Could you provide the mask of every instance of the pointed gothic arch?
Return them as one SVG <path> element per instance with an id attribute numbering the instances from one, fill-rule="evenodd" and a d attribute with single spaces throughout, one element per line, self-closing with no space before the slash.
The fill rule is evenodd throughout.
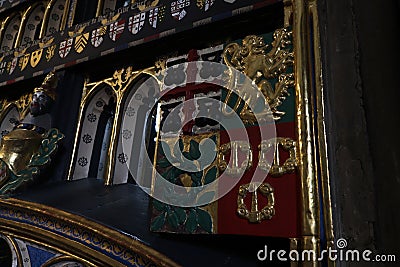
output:
<path id="1" fill-rule="evenodd" d="M 40 34 L 45 10 L 45 5 L 41 2 L 36 4 L 29 7 L 24 13 L 20 29 L 18 41 L 20 43 L 17 45 L 22 45 L 27 44 L 31 42 L 40 38 Z"/>
<path id="2" fill-rule="evenodd" d="M 50 0 L 46 8 L 44 15 L 43 23 L 41 31 L 41 37 L 50 35 L 55 33 L 55 32 L 63 30 L 65 28 L 66 20 L 68 14 L 69 0 L 66 1 L 62 0 Z"/>
<path id="3" fill-rule="evenodd" d="M 107 153 L 110 136 L 110 130 L 107 129 L 110 119 L 112 122 L 115 109 L 115 101 L 116 97 L 114 91 L 107 85 L 103 83 L 94 88 L 89 93 L 82 101 L 77 134 L 76 134 L 74 151 L 76 154 L 74 159 L 71 163 L 69 178 L 73 180 L 90 177 L 103 178 L 105 163 L 104 153 Z"/>
<path id="4" fill-rule="evenodd" d="M 3 21 L 1 38 L 0 51 L 1 52 L 6 52 L 14 48 L 15 47 L 17 38 L 21 23 L 21 16 L 18 12 L 8 17 Z"/>
<path id="5" fill-rule="evenodd" d="M 151 166 L 147 166 L 143 157 L 152 157 L 151 153 L 154 149 L 155 141 L 154 143 L 155 134 L 154 127 L 155 121 L 151 117 L 151 108 L 155 93 L 157 92 L 156 84 L 151 80 L 151 76 L 147 74 L 142 74 L 135 79 L 126 89 L 122 103 L 121 119 L 118 123 L 117 147 L 114 162 L 113 184 L 117 184 L 130 182 L 135 183 L 134 179 L 145 179 L 146 175 L 151 175 Z M 147 86 L 151 84 L 155 86 Z M 141 86 L 145 83 L 146 86 Z"/>

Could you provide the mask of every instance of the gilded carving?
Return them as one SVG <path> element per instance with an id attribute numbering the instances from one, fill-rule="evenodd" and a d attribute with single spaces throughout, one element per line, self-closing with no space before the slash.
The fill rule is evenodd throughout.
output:
<path id="1" fill-rule="evenodd" d="M 49 46 L 46 50 L 46 59 L 48 63 L 53 57 L 54 57 L 56 45 L 51 45 L 53 46 Z"/>
<path id="2" fill-rule="evenodd" d="M 237 202 L 238 207 L 237 212 L 239 216 L 246 219 L 251 223 L 259 223 L 265 220 L 271 219 L 275 215 L 274 202 L 274 190 L 271 185 L 267 183 L 263 183 L 258 186 L 253 183 L 240 186 L 239 191 Z M 258 204 L 258 200 L 259 194 L 262 196 L 267 198 L 267 205 L 259 210 Z M 247 195 L 251 190 L 251 210 L 248 209 L 245 203 L 245 199 Z"/>
<path id="3" fill-rule="evenodd" d="M 235 177 L 240 177 L 244 172 L 244 171 L 249 169 L 252 165 L 252 152 L 250 144 L 244 141 L 235 141 L 233 142 L 227 143 L 220 146 L 218 155 L 219 165 L 219 169 L 224 172 L 228 175 Z M 231 157 L 230 161 L 233 163 L 229 166 L 226 157 L 226 155 L 230 153 Z M 245 159 L 240 163 L 240 157 L 239 152 L 244 154 Z"/>
<path id="4" fill-rule="evenodd" d="M 5 194 L 13 191 L 27 182 L 32 180 L 34 176 L 38 174 L 41 168 L 49 162 L 52 155 L 58 147 L 58 142 L 65 136 L 55 128 L 47 129 L 45 127 L 49 126 L 51 118 L 49 114 L 50 109 L 55 97 L 55 89 L 57 85 L 57 77 L 54 73 L 50 73 L 45 79 L 40 87 L 36 88 L 33 94 L 22 97 L 15 103 L 19 112 L 23 115 L 19 118 L 23 121 L 20 121 L 11 132 L 3 136 L 0 145 L 0 194 Z M 29 116 L 25 116 L 25 111 L 30 101 Z"/>
<path id="5" fill-rule="evenodd" d="M 229 66 L 233 67 L 247 75 L 258 87 L 260 91 L 264 96 L 271 110 L 275 120 L 279 120 L 285 113 L 277 109 L 288 95 L 288 88 L 294 86 L 294 77 L 293 73 L 289 72 L 294 62 L 294 54 L 290 51 L 292 32 L 285 28 L 274 31 L 272 44 L 266 44 L 261 36 L 251 35 L 244 38 L 241 45 L 234 43 L 228 44 L 224 50 L 223 57 L 225 63 Z M 249 122 L 255 122 L 254 116 L 246 105 L 240 113 L 241 117 Z M 242 85 L 243 96 L 245 96 L 246 85 Z M 224 102 L 228 105 L 229 95 Z M 250 101 L 253 99 L 245 99 Z"/>
<path id="6" fill-rule="evenodd" d="M 259 168 L 265 171 L 269 170 L 269 174 L 273 176 L 281 176 L 287 173 L 294 172 L 297 165 L 296 150 L 296 142 L 289 138 L 285 138 L 280 137 L 270 140 L 264 140 L 260 143 L 259 148 L 259 165 L 258 163 Z M 280 159 L 279 148 L 281 148 L 289 153 L 289 158 L 281 165 Z M 274 158 L 272 164 L 269 163 L 266 156 L 267 153 L 272 150 L 275 143 L 275 151 Z"/>
<path id="7" fill-rule="evenodd" d="M 110 85 L 118 90 L 122 89 L 126 83 L 128 83 L 132 74 L 132 67 L 128 67 L 125 71 L 125 69 L 116 70 L 113 75 L 113 79 L 110 81 Z"/>
<path id="8" fill-rule="evenodd" d="M 22 96 L 16 101 L 14 102 L 18 110 L 20 115 L 20 119 L 26 118 L 25 117 L 29 111 L 30 104 L 32 97 L 32 93 L 29 93 Z"/>

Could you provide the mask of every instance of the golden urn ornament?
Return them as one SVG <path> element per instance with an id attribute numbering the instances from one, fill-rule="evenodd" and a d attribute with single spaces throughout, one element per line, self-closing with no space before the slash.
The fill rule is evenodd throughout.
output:
<path id="1" fill-rule="evenodd" d="M 22 185 L 32 180 L 49 161 L 51 156 L 56 151 L 58 142 L 65 136 L 57 129 L 53 128 L 47 129 L 35 122 L 43 122 L 50 118 L 49 114 L 52 104 L 56 97 L 55 90 L 57 83 L 57 76 L 52 71 L 45 79 L 41 86 L 35 89 L 30 104 L 30 111 L 23 121 L 17 124 L 13 130 L 2 138 L 0 144 L 0 196 L 12 192 Z M 51 122 L 46 122 L 45 125 L 50 125 Z"/>

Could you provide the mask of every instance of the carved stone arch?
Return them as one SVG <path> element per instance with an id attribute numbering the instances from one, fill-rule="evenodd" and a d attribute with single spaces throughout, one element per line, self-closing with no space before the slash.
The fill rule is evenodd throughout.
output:
<path id="1" fill-rule="evenodd" d="M 20 113 L 16 104 L 12 103 L 9 103 L 4 109 L 1 113 L 0 116 L 0 138 L 12 131 L 15 125 L 15 123 L 21 119 L 21 117 Z"/>
<path id="2" fill-rule="evenodd" d="M 42 25 L 45 9 L 45 5 L 41 2 L 38 3 L 29 7 L 26 11 L 24 15 L 24 20 L 22 26 L 21 24 L 20 33 L 20 45 L 23 45 L 31 42 L 35 40 L 40 38 L 40 33 Z"/>
<path id="3" fill-rule="evenodd" d="M 66 17 L 66 12 L 68 8 L 68 2 L 70 1 L 60 0 L 50 0 L 48 4 L 47 5 L 46 10 L 44 16 L 43 24 L 41 32 L 41 37 L 44 36 L 48 36 L 55 33 L 56 32 L 62 30 L 65 25 Z"/>
<path id="4" fill-rule="evenodd" d="M 7 18 L 3 23 L 4 23 L 4 30 L 3 28 L 1 43 L 0 48 L 0 52 L 6 52 L 14 48 L 18 34 L 20 28 L 21 22 L 21 16 L 19 13 L 15 13 Z"/>
<path id="5" fill-rule="evenodd" d="M 136 78 L 128 85 L 123 98 L 121 108 L 121 120 L 119 126 L 117 150 L 116 156 L 114 160 L 114 167 L 113 184 L 119 184 L 129 182 L 134 182 L 134 177 L 137 179 L 144 179 L 145 176 L 151 177 L 151 166 L 147 166 L 143 160 L 146 155 L 146 149 L 151 138 L 151 125 L 156 122 L 149 118 L 154 97 L 157 92 L 157 88 L 153 88 L 144 84 L 152 80 L 150 75 L 143 73 Z M 143 142 L 146 144 L 144 147 Z"/>
<path id="6" fill-rule="evenodd" d="M 114 90 L 108 85 L 104 83 L 101 83 L 93 88 L 83 99 L 81 103 L 80 123 L 75 142 L 76 156 L 72 164 L 73 174 L 70 170 L 70 179 L 79 179 L 91 176 L 98 178 L 102 178 L 103 177 L 93 173 L 97 171 L 92 167 L 97 164 L 99 170 L 105 168 L 104 164 L 106 159 L 101 159 L 101 155 L 107 155 L 107 151 L 108 147 L 105 147 L 103 151 L 95 151 L 99 141 L 107 140 L 107 135 L 110 135 L 112 129 L 107 129 L 104 127 L 109 127 L 113 125 L 113 118 L 111 113 L 115 112 L 115 108 L 116 96 Z M 109 115 L 105 125 L 102 125 L 107 114 Z"/>

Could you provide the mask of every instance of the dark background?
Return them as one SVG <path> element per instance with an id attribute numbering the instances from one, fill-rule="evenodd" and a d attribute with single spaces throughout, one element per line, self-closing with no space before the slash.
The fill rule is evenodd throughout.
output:
<path id="1" fill-rule="evenodd" d="M 392 0 L 381 1 L 377 0 L 324 0 L 319 1 L 321 40 L 323 56 L 325 89 L 326 95 L 329 156 L 334 204 L 335 238 L 346 238 L 350 247 L 356 249 L 369 248 L 383 254 L 396 254 L 398 262 L 400 259 L 399 242 L 400 236 L 400 154 L 399 127 L 400 123 L 399 100 L 399 52 L 399 28 L 400 1 Z M 376 266 L 392 266 L 381 263 Z"/>

